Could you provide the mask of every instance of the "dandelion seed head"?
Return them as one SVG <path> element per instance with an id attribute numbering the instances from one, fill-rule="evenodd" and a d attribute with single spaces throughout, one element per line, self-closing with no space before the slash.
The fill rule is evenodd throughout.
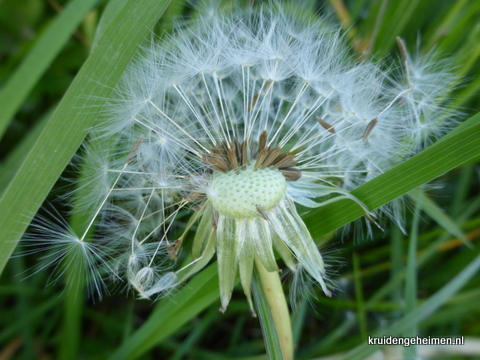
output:
<path id="1" fill-rule="evenodd" d="M 203 268 L 216 255 L 218 261 L 221 309 L 227 309 L 238 273 L 247 299 L 252 307 L 250 286 L 254 266 L 261 266 L 270 272 L 279 271 L 278 256 L 292 270 L 299 269 L 295 282 L 300 284 L 307 275 L 329 297 L 331 288 L 323 259 L 295 204 L 315 208 L 342 199 L 353 201 L 363 210 L 368 223 L 379 225 L 373 213 L 349 191 L 399 164 L 452 126 L 450 109 L 444 112 L 448 91 L 441 83 L 455 84 L 445 66 L 431 53 L 424 59 L 405 56 L 400 67 L 355 56 L 339 27 L 319 16 L 307 16 L 276 2 L 256 8 L 225 11 L 215 1 L 203 2 L 203 14 L 194 21 L 176 26 L 174 32 L 146 45 L 127 69 L 106 111 L 107 119 L 91 133 L 91 139 L 99 142 L 103 139 L 110 144 L 102 155 L 102 195 L 94 197 L 99 209 L 92 213 L 92 221 L 105 236 L 104 246 L 118 254 L 117 272 L 144 298 L 161 295 Z M 172 270 L 164 265 L 176 259 L 190 229 L 196 229 L 192 247 L 193 261 L 180 269 Z M 398 202 L 377 211 L 401 224 L 403 216 Z M 178 238 L 178 227 L 183 227 L 184 233 Z"/>

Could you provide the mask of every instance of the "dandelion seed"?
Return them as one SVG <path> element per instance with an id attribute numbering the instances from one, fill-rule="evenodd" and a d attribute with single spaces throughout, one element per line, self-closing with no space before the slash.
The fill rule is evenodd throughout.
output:
<path id="1" fill-rule="evenodd" d="M 364 132 L 363 137 L 364 141 L 366 141 L 376 125 L 377 125 L 377 119 L 372 119 L 367 125 Z"/>
<path id="2" fill-rule="evenodd" d="M 454 83 L 443 65 L 437 66 L 434 55 L 413 61 L 402 42 L 403 69 L 397 74 L 387 73 L 382 65 L 353 57 L 339 30 L 324 19 L 306 19 L 277 4 L 256 9 L 213 14 L 211 6 L 197 21 L 178 28 L 174 34 L 146 47 L 129 67 L 108 110 L 109 119 L 92 132 L 92 138 L 108 142 L 109 169 L 98 169 L 109 184 L 102 201 L 92 195 L 92 204 L 99 204 L 90 221 L 99 224 L 109 240 L 103 242 L 109 253 L 119 254 L 117 273 L 125 278 L 142 298 L 160 295 L 203 268 L 216 254 L 219 270 L 221 310 L 227 309 L 238 272 L 246 296 L 253 311 L 250 287 L 253 269 L 260 266 L 269 272 L 278 272 L 277 256 L 294 272 L 301 268 L 300 280 L 307 275 L 321 287 L 326 296 L 331 296 L 323 258 L 296 208 L 296 203 L 311 209 L 342 199 L 349 199 L 357 204 L 371 223 L 378 223 L 376 216 L 349 191 L 395 166 L 451 126 L 451 112 L 443 108 L 447 90 L 440 82 Z M 165 270 L 165 264 L 176 259 L 188 231 L 196 226 L 192 247 L 193 261 L 177 271 Z M 400 210 L 382 210 L 396 221 L 401 222 Z M 184 227 L 183 236 L 172 238 L 179 227 Z M 188 223 L 185 218 L 189 212 L 193 213 Z"/>

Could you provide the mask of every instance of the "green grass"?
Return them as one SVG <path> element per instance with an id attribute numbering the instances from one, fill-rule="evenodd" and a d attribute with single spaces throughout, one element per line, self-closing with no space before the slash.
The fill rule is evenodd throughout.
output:
<path id="1" fill-rule="evenodd" d="M 0 15 L 0 34 L 6 46 L 0 46 L 0 75 L 0 133 L 3 137 L 0 146 L 0 268 L 3 272 L 0 282 L 0 359 L 263 359 L 279 357 L 278 345 L 261 291 L 256 293 L 260 319 L 252 318 L 241 289 L 236 289 L 226 314 L 219 313 L 218 282 L 215 262 L 167 297 L 155 303 L 133 299 L 132 295 L 114 294 L 99 301 L 83 297 L 85 283 L 77 280 L 76 291 L 65 291 L 63 282 L 46 287 L 50 281 L 48 271 L 26 278 L 25 271 L 39 261 L 35 256 L 9 258 L 28 226 L 28 221 L 47 199 L 54 200 L 65 185 L 60 176 L 74 177 L 68 164 L 99 115 L 103 105 L 139 46 L 155 31 L 171 30 L 174 16 L 184 13 L 194 16 L 194 10 L 181 1 L 137 0 L 106 1 L 92 0 L 59 1 L 63 9 L 58 13 L 49 5 L 22 8 L 13 0 L 4 0 L 0 5 L 0 13 L 11 14 L 12 20 Z M 407 195 L 406 235 L 387 222 L 385 232 L 375 231 L 372 239 L 361 242 L 352 230 L 340 238 L 338 229 L 363 215 L 353 202 L 340 201 L 310 212 L 304 218 L 312 234 L 338 264 L 332 276 L 339 288 L 332 298 L 325 298 L 315 286 L 312 303 L 302 299 L 292 313 L 293 336 L 298 359 L 320 359 L 325 356 L 341 354 L 339 358 L 365 359 L 379 349 L 366 343 L 367 336 L 464 336 L 480 340 L 480 310 L 477 305 L 480 263 L 478 240 L 480 236 L 480 207 L 478 165 L 480 158 L 480 83 L 479 2 L 470 0 L 452 1 L 374 1 L 332 0 L 318 3 L 334 17 L 340 17 L 363 56 L 399 56 L 395 38 L 400 35 L 413 52 L 418 39 L 420 52 L 425 53 L 435 47 L 449 57 L 462 85 L 453 91 L 451 104 L 464 112 L 462 124 L 445 137 L 411 159 L 353 191 L 372 211 L 402 195 Z M 423 347 L 399 349 L 404 359 L 422 356 Z M 480 348 L 472 356 L 436 354 L 435 359 L 480 359 Z M 82 227 L 84 213 L 70 218 L 72 227 Z M 54 201 L 60 212 L 70 211 Z"/>

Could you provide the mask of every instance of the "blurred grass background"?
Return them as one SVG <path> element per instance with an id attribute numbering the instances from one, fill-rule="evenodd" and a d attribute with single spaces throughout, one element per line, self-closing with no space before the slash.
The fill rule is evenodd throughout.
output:
<path id="1" fill-rule="evenodd" d="M 302 299 L 292 314 L 297 359 L 368 359 L 377 349 L 366 345 L 368 335 L 437 336 L 466 336 L 468 346 L 449 348 L 387 347 L 381 355 L 386 359 L 480 359 L 480 288 L 478 239 L 480 235 L 479 167 L 477 161 L 469 161 L 434 181 L 434 186 L 408 194 L 407 235 L 387 223 L 385 232 L 376 231 L 372 240 L 359 241 L 358 234 L 325 235 L 311 222 L 312 232 L 318 233 L 319 244 L 329 252 L 335 272 L 332 276 L 339 289 L 333 298 L 325 298 L 316 287 L 311 288 L 317 295 L 312 303 Z M 42 202 L 96 118 L 95 106 L 84 99 L 89 96 L 107 97 L 123 69 L 154 25 L 157 31 L 170 29 L 173 17 L 181 13 L 194 15 L 194 10 L 183 1 L 123 0 L 111 1 L 89 0 L 0 0 L 0 219 L 0 256 L 6 261 L 31 216 Z M 50 280 L 48 270 L 27 278 L 22 273 L 39 261 L 34 256 L 9 259 L 0 279 L 0 359 L 267 359 L 258 320 L 251 317 L 242 291 L 236 292 L 226 314 L 219 313 L 218 288 L 215 264 L 208 268 L 172 296 L 155 303 L 117 294 L 98 300 L 86 298 L 81 283 L 68 293 L 62 282 L 46 287 Z M 395 38 L 401 35 L 411 52 L 426 53 L 434 47 L 449 58 L 462 83 L 452 94 L 452 105 L 461 109 L 466 120 L 479 111 L 480 97 L 480 2 L 473 0 L 383 0 L 305 1 L 319 11 L 331 13 L 346 29 L 359 54 L 378 58 L 399 56 Z M 52 200 L 64 190 L 58 185 L 48 198 Z M 480 122 L 478 116 L 471 119 L 474 126 Z M 45 149 L 40 159 L 37 149 Z M 74 176 L 68 169 L 63 176 Z M 21 225 L 8 227 L 13 221 Z M 475 150 L 480 155 L 477 141 Z"/>

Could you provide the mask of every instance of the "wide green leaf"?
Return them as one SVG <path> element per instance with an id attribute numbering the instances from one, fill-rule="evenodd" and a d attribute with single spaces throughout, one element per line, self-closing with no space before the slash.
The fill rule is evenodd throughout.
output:
<path id="1" fill-rule="evenodd" d="M 104 101 L 111 96 L 112 91 L 130 60 L 169 4 L 169 0 L 162 1 L 154 0 L 129 0 L 105 30 L 97 45 L 83 66 L 53 115 L 0 198 L 0 226 L 2 233 L 0 244 L 0 272 L 3 268 L 28 224 L 26 217 L 34 215 L 87 134 L 88 130 L 96 121 Z"/>

